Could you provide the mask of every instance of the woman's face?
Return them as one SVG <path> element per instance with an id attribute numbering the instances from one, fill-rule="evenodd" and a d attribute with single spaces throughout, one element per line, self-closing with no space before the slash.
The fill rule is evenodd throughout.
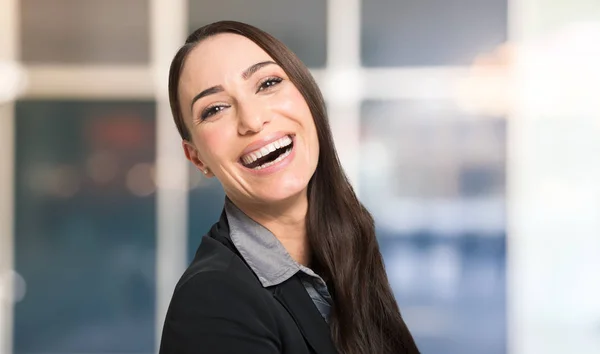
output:
<path id="1" fill-rule="evenodd" d="M 208 176 L 216 176 L 222 184 L 226 193 L 234 202 L 255 204 L 281 201 L 304 193 L 317 165 L 319 152 L 319 145 L 314 121 L 306 101 L 281 67 L 276 64 L 270 56 L 253 42 L 245 37 L 233 34 L 220 34 L 201 41 L 188 55 L 181 76 L 179 87 L 180 103 L 186 125 L 191 133 L 191 142 L 183 142 L 186 155 L 201 171 L 209 170 Z"/>

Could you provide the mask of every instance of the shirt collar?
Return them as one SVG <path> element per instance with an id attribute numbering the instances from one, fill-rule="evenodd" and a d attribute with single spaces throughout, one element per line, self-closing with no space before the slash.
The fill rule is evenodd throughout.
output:
<path id="1" fill-rule="evenodd" d="M 249 217 L 242 211 L 228 198 L 226 198 L 225 205 L 225 210 L 230 229 L 231 240 L 246 262 L 258 277 L 263 287 L 268 287 L 280 284 L 287 280 L 300 271 L 312 277 L 319 278 L 319 276 L 310 269 L 298 263 L 294 260 L 274 234 L 266 228 Z"/>

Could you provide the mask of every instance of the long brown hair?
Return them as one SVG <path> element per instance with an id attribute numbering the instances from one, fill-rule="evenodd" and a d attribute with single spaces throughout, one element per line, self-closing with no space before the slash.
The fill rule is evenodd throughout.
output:
<path id="1" fill-rule="evenodd" d="M 331 337 L 339 352 L 345 354 L 377 354 L 418 353 L 415 343 L 401 316 L 389 284 L 376 238 L 373 218 L 358 199 L 342 168 L 335 149 L 322 94 L 305 65 L 282 43 L 267 33 L 250 25 L 233 21 L 221 21 L 202 27 L 191 34 L 172 60 L 169 79 L 169 96 L 172 113 L 181 137 L 188 141 L 192 138 L 185 124 L 180 106 L 178 87 L 185 60 L 193 48 L 205 38 L 221 33 L 234 33 L 252 40 L 279 64 L 303 96 L 309 107 L 315 123 L 320 149 L 318 165 L 308 185 L 308 208 L 306 227 L 313 257 L 311 267 L 325 278 L 334 301 L 330 322 Z"/>

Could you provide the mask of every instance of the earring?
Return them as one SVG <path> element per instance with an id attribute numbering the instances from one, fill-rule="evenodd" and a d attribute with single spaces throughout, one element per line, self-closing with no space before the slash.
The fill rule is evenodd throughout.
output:
<path id="1" fill-rule="evenodd" d="M 208 172 L 209 171 L 208 168 L 204 170 L 203 169 L 203 173 L 206 175 Z"/>

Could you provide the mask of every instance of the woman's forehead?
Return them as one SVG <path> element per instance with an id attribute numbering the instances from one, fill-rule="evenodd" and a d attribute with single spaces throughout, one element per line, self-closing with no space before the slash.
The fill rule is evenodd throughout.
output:
<path id="1" fill-rule="evenodd" d="M 249 66 L 258 62 L 272 59 L 263 49 L 246 37 L 239 35 L 227 33 L 222 33 L 206 39 L 199 43 L 190 53 L 186 61 L 184 70 L 188 69 L 196 75 L 201 75 L 205 77 L 209 77 L 213 74 L 241 73 Z"/>

